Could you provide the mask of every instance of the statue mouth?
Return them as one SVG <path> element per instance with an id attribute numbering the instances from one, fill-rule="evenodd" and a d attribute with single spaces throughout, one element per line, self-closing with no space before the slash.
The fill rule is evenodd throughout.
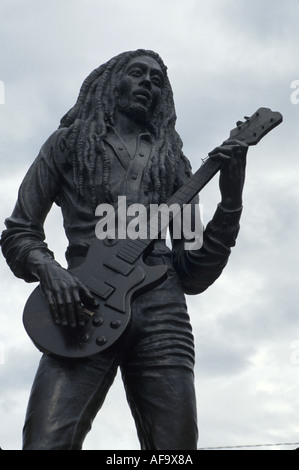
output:
<path id="1" fill-rule="evenodd" d="M 151 95 L 148 91 L 144 90 L 136 90 L 138 91 L 134 92 L 134 96 L 136 96 L 138 98 L 143 99 L 141 100 L 151 101 Z"/>

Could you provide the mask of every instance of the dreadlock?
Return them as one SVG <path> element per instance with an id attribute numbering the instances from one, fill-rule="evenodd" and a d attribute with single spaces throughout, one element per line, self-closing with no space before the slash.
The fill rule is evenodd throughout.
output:
<path id="1" fill-rule="evenodd" d="M 116 201 L 110 185 L 110 160 L 104 144 L 104 138 L 107 132 L 107 124 L 113 125 L 113 115 L 116 104 L 114 92 L 126 64 L 133 58 L 146 55 L 155 59 L 162 69 L 165 79 L 162 91 L 161 102 L 149 123 L 151 132 L 155 135 L 156 141 L 151 156 L 144 173 L 144 189 L 146 193 L 151 193 L 153 203 L 165 202 L 172 193 L 175 185 L 178 164 L 181 158 L 185 165 L 185 172 L 190 175 L 190 165 L 182 151 L 182 142 L 175 128 L 176 116 L 171 86 L 167 74 L 167 68 L 158 54 L 152 51 L 139 49 L 135 51 L 125 52 L 113 58 L 93 71 L 83 82 L 76 104 L 61 120 L 59 128 L 69 128 L 65 142 L 73 155 L 73 176 L 79 195 L 84 197 L 86 188 L 91 193 L 92 201 L 95 207 L 97 203 L 95 191 L 95 173 L 97 156 L 101 156 L 103 168 L 103 186 L 106 199 L 110 202 Z"/>

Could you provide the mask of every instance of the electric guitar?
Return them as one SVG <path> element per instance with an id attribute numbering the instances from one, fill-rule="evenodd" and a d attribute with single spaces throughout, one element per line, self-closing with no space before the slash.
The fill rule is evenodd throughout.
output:
<path id="1" fill-rule="evenodd" d="M 34 289 L 25 306 L 23 316 L 24 327 L 32 341 L 40 351 L 57 356 L 73 359 L 88 357 L 105 350 L 118 340 L 129 324 L 131 315 L 131 304 L 135 297 L 161 283 L 167 277 L 167 269 L 166 265 L 156 266 L 150 266 L 145 263 L 146 255 L 151 251 L 154 239 L 109 239 L 101 240 L 96 237 L 89 249 L 84 262 L 78 267 L 70 271 L 83 283 L 88 287 L 98 302 L 98 307 L 92 309 L 84 308 L 84 326 L 69 327 L 57 326 L 53 320 L 46 300 L 43 295 L 39 286 Z M 244 122 L 238 121 L 236 128 L 231 131 L 230 138 L 240 140 L 251 146 L 256 144 L 269 132 L 282 122 L 282 115 L 267 108 L 261 108 L 250 117 L 246 117 Z M 177 204 L 182 208 L 192 200 L 213 177 L 220 169 L 221 164 L 208 157 L 188 182 L 178 189 L 168 201 L 166 205 Z M 161 222 L 160 231 L 166 229 Z M 165 224 L 169 224 L 169 216 Z"/>

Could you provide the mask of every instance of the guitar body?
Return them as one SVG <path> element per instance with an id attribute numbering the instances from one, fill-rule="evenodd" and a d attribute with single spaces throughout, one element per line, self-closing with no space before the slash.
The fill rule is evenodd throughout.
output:
<path id="1" fill-rule="evenodd" d="M 71 271 L 81 282 L 89 288 L 98 303 L 98 308 L 84 308 L 84 326 L 69 327 L 57 326 L 53 321 L 48 304 L 39 286 L 31 294 L 24 308 L 23 321 L 25 330 L 37 348 L 43 352 L 61 357 L 72 359 L 84 358 L 98 353 L 108 348 L 123 334 L 130 321 L 132 300 L 138 295 L 152 288 L 162 282 L 167 276 L 167 265 L 151 266 L 146 265 L 141 256 L 133 265 L 116 256 L 127 240 L 120 240 L 104 241 L 96 239 L 90 247 L 85 261 L 78 267 Z M 94 260 L 100 260 L 99 264 Z"/>

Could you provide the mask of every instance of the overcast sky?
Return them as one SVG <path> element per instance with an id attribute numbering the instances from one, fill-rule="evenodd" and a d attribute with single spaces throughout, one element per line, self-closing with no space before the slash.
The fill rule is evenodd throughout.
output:
<path id="1" fill-rule="evenodd" d="M 184 150 L 196 170 L 207 153 L 227 138 L 236 121 L 264 106 L 283 113 L 284 122 L 249 152 L 241 231 L 227 267 L 221 278 L 202 295 L 187 298 L 196 341 L 196 384 L 201 448 L 212 447 L 290 443 L 299 442 L 299 277 L 298 273 L 299 135 L 299 93 L 292 87 L 299 78 L 298 60 L 299 30 L 299 0 L 293 0 L 104 0 L 0 0 L 0 202 L 1 231 L 15 204 L 18 187 L 26 171 L 46 139 L 58 126 L 60 119 L 76 100 L 82 81 L 96 67 L 120 52 L 140 48 L 158 51 L 166 63 L 173 88 L 178 118 L 177 128 L 184 142 Z M 0 332 L 0 447 L 9 450 L 20 449 L 22 429 L 28 397 L 40 356 L 24 331 L 21 318 L 24 304 L 35 285 L 28 285 L 13 276 L 2 257 L 0 264 L 1 327 Z M 85 444 L 84 449 L 139 449 L 134 425 L 123 391 L 121 380 L 118 376 Z M 46 226 L 48 243 L 59 261 L 64 264 L 65 239 L 58 210 L 54 207 Z M 204 224 L 212 215 L 220 198 L 217 177 L 202 193 Z M 265 449 L 288 449 L 294 446 L 270 447 Z"/>

